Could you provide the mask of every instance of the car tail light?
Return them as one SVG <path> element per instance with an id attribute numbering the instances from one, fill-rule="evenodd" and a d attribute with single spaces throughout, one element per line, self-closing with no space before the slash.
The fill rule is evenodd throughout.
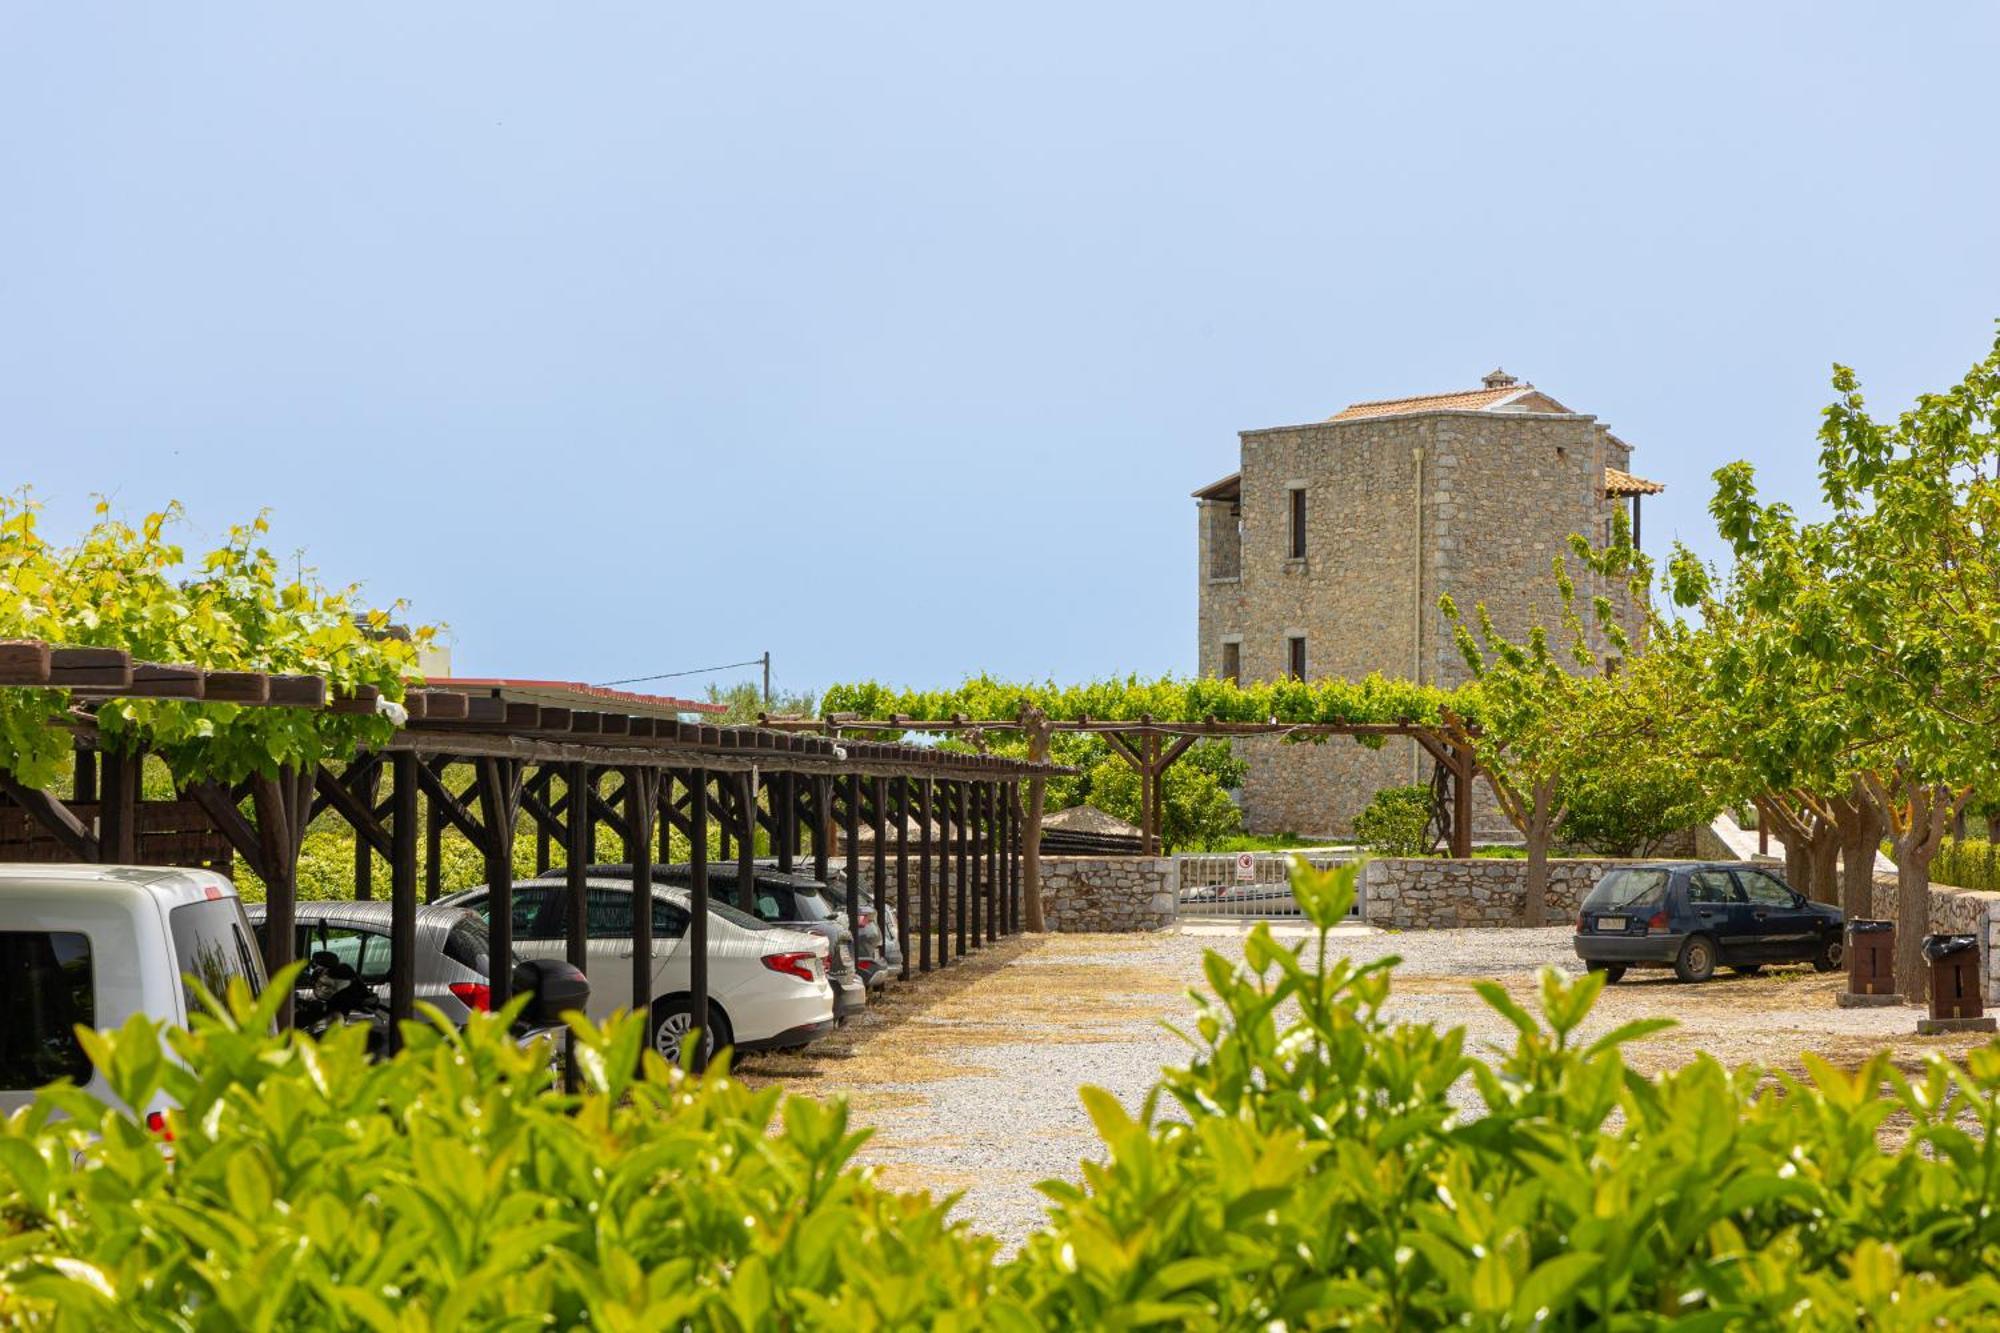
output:
<path id="1" fill-rule="evenodd" d="M 773 971 L 793 976 L 804 981 L 811 982 L 819 980 L 813 968 L 815 954 L 807 951 L 799 951 L 764 955 L 761 960 L 764 966 Z"/>
<path id="2" fill-rule="evenodd" d="M 1575 928 L 1575 932 L 1579 934 L 1587 933 L 1587 927 L 1586 918 L 1584 914 L 1580 912 L 1576 919 Z"/>
<path id="3" fill-rule="evenodd" d="M 491 1012 L 491 989 L 488 984 L 472 982 L 456 982 L 449 985 L 450 992 L 470 1009 L 479 1012 Z"/>
<path id="4" fill-rule="evenodd" d="M 148 1131 L 165 1141 L 172 1142 L 175 1137 L 168 1126 L 166 1117 L 164 1112 L 160 1110 L 152 1110 L 146 1114 L 144 1123 Z"/>
<path id="5" fill-rule="evenodd" d="M 1647 921 L 1647 928 L 1649 933 L 1666 931 L 1668 927 L 1668 916 L 1666 911 L 1663 909 L 1654 913 Z"/>

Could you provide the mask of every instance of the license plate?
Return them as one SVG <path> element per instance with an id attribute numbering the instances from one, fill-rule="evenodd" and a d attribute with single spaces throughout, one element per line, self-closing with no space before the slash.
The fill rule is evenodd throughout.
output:
<path id="1" fill-rule="evenodd" d="M 1598 917 L 1596 925 L 1597 930 L 1603 932 L 1621 932 L 1627 929 L 1627 917 Z"/>

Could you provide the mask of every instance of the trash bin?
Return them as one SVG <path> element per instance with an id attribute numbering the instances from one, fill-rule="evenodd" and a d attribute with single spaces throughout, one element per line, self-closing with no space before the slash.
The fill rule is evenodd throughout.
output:
<path id="1" fill-rule="evenodd" d="M 1847 922 L 1848 993 L 1860 995 L 1890 995 L 1895 993 L 1895 923 L 1887 920 L 1857 919 Z"/>
<path id="2" fill-rule="evenodd" d="M 1924 939 L 1923 952 L 1930 968 L 1929 1012 L 1932 1019 L 1980 1018 L 1983 1014 L 1983 998 L 1980 980 L 1980 956 L 1978 940 L 1975 935 L 1933 934 Z"/>

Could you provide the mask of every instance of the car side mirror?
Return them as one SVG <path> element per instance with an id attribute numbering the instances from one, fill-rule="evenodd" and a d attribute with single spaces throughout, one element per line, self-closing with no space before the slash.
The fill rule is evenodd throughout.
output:
<path id="1" fill-rule="evenodd" d="M 1806 897 L 1796 891 L 1792 891 L 1792 897 L 1794 908 L 1804 907 L 1807 903 Z"/>
<path id="2" fill-rule="evenodd" d="M 560 1025 L 564 1013 L 584 1010 L 590 993 L 589 983 L 583 972 L 564 961 L 549 959 L 529 959 L 517 964 L 512 975 L 514 993 L 530 996 L 521 1019 L 533 1027 Z"/>

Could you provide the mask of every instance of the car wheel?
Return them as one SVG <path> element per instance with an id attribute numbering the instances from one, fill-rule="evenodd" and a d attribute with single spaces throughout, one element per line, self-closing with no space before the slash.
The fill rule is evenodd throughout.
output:
<path id="1" fill-rule="evenodd" d="M 1622 964 L 1611 964 L 1600 962 L 1591 962 L 1587 964 L 1587 971 L 1597 973 L 1604 973 L 1606 985 L 1618 983 L 1626 973 L 1627 967 Z"/>
<path id="2" fill-rule="evenodd" d="M 652 1048 L 671 1066 L 679 1067 L 685 1039 L 694 1025 L 691 1004 L 685 996 L 656 1000 L 653 1010 Z M 704 1056 L 711 1061 L 718 1047 L 729 1045 L 727 1022 L 712 1003 L 710 1009 L 711 1023 L 703 1033 Z"/>
<path id="3" fill-rule="evenodd" d="M 1716 954 L 1714 942 L 1706 936 L 1694 935 L 1685 940 L 1673 966 L 1680 981 L 1692 983 L 1705 982 L 1713 976 L 1716 964 Z"/>
<path id="4" fill-rule="evenodd" d="M 1762 971 L 1763 965 L 1759 963 L 1732 965 L 1732 971 L 1738 976 L 1756 976 Z"/>
<path id="5" fill-rule="evenodd" d="M 1841 970 L 1844 966 L 1844 942 L 1838 935 L 1825 938 L 1811 960 L 1815 972 L 1823 973 Z"/>

